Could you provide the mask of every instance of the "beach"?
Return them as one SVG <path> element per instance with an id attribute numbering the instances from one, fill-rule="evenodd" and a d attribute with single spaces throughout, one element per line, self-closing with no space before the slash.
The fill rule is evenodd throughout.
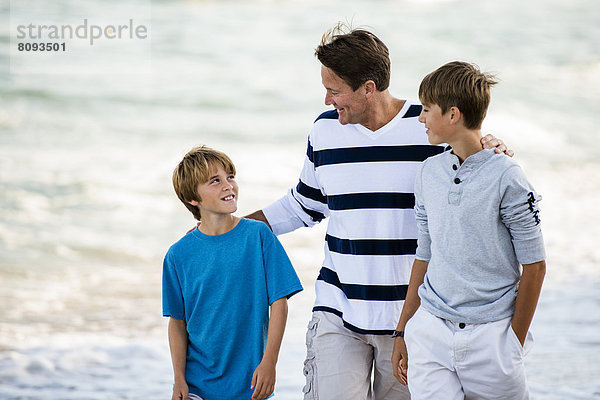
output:
<path id="1" fill-rule="evenodd" d="M 369 28 L 389 46 L 392 63 L 391 93 L 398 98 L 416 99 L 421 77 L 444 63 L 457 59 L 473 62 L 499 76 L 483 131 L 505 140 L 541 197 L 541 217 L 547 253 L 547 275 L 532 326 L 536 342 L 525 362 L 532 399 L 600 399 L 600 246 L 596 243 L 600 237 L 600 149 L 597 145 L 600 102 L 600 4 L 588 1 L 478 2 L 474 0 L 350 2 L 325 4 L 314 1 L 155 1 L 127 0 L 112 8 L 98 0 L 12 3 L 0 8 L 0 72 L 0 303 L 0 399 L 170 399 L 172 376 L 165 320 L 161 308 L 161 263 L 168 248 L 196 224 L 172 191 L 171 174 L 177 162 L 192 146 L 205 144 L 228 153 L 236 164 L 240 189 L 239 217 L 268 205 L 296 184 L 306 151 L 306 139 L 314 118 L 327 109 L 314 50 L 325 31 L 341 19 Z M 322 259 L 326 223 L 280 236 L 306 290 L 289 300 L 290 312 L 277 370 L 276 399 L 290 400 L 302 398 L 305 331 L 314 301 L 314 285 Z M 124 24 L 147 27 L 147 38 L 95 39 L 65 39 L 69 52 L 33 55 L 18 51 L 17 25 L 34 24 L 82 26 L 87 18 L 87 28 Z"/>

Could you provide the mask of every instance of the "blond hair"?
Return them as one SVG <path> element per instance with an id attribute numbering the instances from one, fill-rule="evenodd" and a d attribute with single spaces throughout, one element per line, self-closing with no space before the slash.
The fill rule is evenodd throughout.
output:
<path id="1" fill-rule="evenodd" d="M 195 147 L 187 153 L 175 169 L 173 173 L 172 180 L 174 189 L 179 199 L 194 216 L 197 220 L 201 220 L 200 209 L 196 206 L 189 204 L 190 201 L 201 201 L 198 194 L 198 186 L 208 181 L 212 172 L 219 164 L 229 174 L 236 174 L 235 166 L 231 160 L 226 154 L 203 145 L 204 146 Z"/>
<path id="2" fill-rule="evenodd" d="M 487 112 L 490 101 L 490 95 L 491 87 L 497 83 L 496 77 L 491 74 L 481 72 L 476 65 L 464 62 L 454 61 L 444 65 L 427 75 L 422 81 L 419 88 L 419 99 L 423 105 L 438 105 L 443 115 L 452 107 L 457 107 L 463 116 L 465 127 L 469 129 L 480 129 Z"/>

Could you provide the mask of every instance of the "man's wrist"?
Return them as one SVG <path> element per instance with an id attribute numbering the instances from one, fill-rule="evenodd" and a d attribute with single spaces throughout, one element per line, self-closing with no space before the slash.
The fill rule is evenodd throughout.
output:
<path id="1" fill-rule="evenodd" d="M 404 338 L 404 330 L 395 330 L 392 335 L 392 338 Z"/>

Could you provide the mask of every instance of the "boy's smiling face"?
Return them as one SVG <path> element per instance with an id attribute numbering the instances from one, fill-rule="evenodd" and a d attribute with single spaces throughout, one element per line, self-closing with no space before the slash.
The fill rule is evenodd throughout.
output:
<path id="1" fill-rule="evenodd" d="M 450 124 L 450 109 L 443 115 L 440 108 L 437 104 L 429 105 L 423 104 L 423 107 L 418 119 L 418 121 L 424 124 L 427 130 L 426 131 L 430 143 L 435 145 L 444 143 L 448 143 L 447 130 Z"/>
<path id="2" fill-rule="evenodd" d="M 217 165 L 212 167 L 209 180 L 203 184 L 199 184 L 197 190 L 200 201 L 193 200 L 189 202 L 191 205 L 199 207 L 203 217 L 209 214 L 231 214 L 237 210 L 238 186 L 234 175 L 225 171 L 221 165 Z"/>

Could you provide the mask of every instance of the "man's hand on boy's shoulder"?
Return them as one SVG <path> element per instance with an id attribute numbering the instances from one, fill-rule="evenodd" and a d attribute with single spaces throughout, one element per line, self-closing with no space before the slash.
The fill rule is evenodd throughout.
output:
<path id="1" fill-rule="evenodd" d="M 260 400 L 264 399 L 273 393 L 274 391 L 276 376 L 276 367 L 275 369 L 276 362 L 263 358 L 263 359 L 254 372 L 251 385 L 251 389 L 255 389 L 252 396 L 252 400 Z"/>
<path id="2" fill-rule="evenodd" d="M 262 210 L 258 210 L 254 212 L 245 216 L 244 217 L 244 218 L 251 219 L 263 222 L 264 223 L 272 230 L 272 229 Z"/>
<path id="3" fill-rule="evenodd" d="M 482 145 L 484 149 L 490 149 L 495 148 L 496 153 L 504 153 L 510 157 L 514 156 L 514 151 L 508 149 L 502 140 L 497 138 L 490 134 L 486 134 L 481 140 Z"/>

